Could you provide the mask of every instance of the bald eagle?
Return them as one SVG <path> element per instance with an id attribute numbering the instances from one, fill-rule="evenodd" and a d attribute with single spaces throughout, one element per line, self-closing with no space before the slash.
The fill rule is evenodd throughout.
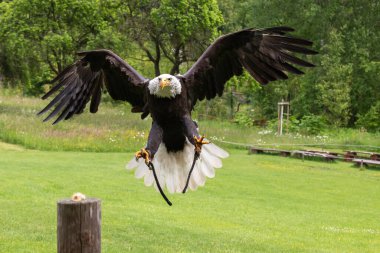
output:
<path id="1" fill-rule="evenodd" d="M 198 163 L 193 164 L 193 171 L 188 182 L 190 189 L 194 190 L 205 184 L 206 177 L 211 178 L 215 176 L 215 168 L 222 167 L 221 158 L 226 158 L 228 153 L 214 144 L 210 143 L 199 134 L 197 124 L 192 120 L 191 113 L 196 103 L 204 99 L 210 99 L 222 95 L 226 83 L 232 76 L 240 76 L 245 68 L 255 80 L 264 85 L 271 81 L 287 79 L 287 73 L 302 74 L 304 73 L 293 65 L 312 68 L 314 65 L 291 54 L 293 53 L 310 54 L 318 53 L 308 48 L 312 45 L 310 41 L 292 36 L 287 33 L 294 31 L 291 27 L 273 27 L 262 29 L 247 29 L 221 36 L 212 44 L 207 49 L 185 74 L 176 76 L 164 74 L 152 79 L 145 78 L 117 55 L 109 50 L 102 49 L 77 53 L 82 58 L 66 68 L 52 80 L 50 84 L 56 84 L 41 98 L 46 99 L 57 91 L 58 93 L 39 114 L 50 112 L 44 121 L 57 116 L 53 124 L 69 119 L 75 114 L 79 114 L 83 112 L 88 102 L 90 102 L 90 113 L 96 113 L 101 99 L 102 90 L 106 90 L 113 99 L 129 102 L 132 106 L 132 112 L 141 114 L 141 119 L 151 115 L 152 124 L 146 146 L 136 153 L 134 158 L 127 165 L 127 169 L 136 169 L 135 174 L 136 178 L 144 178 L 145 186 L 165 186 L 170 193 L 180 192 L 184 189 L 194 154 L 199 156 Z M 149 163 L 153 164 L 157 172 L 157 181 L 154 181 L 154 174 L 150 168 Z"/>

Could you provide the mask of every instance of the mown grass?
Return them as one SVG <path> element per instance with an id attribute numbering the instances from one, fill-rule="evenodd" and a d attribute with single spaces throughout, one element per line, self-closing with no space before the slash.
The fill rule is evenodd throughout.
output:
<path id="1" fill-rule="evenodd" d="M 0 140 L 29 148 L 41 150 L 51 150 L 110 152 L 116 152 L 135 151 L 144 146 L 148 135 L 151 122 L 150 118 L 141 121 L 140 115 L 130 113 L 130 106 L 126 104 L 120 104 L 102 103 L 98 112 L 94 115 L 86 112 L 69 120 L 53 126 L 49 123 L 42 123 L 43 117 L 37 117 L 36 113 L 44 107 L 48 101 L 43 101 L 37 98 L 28 98 L 19 96 L 0 94 Z M 380 134 L 369 133 L 354 129 L 331 129 L 325 133 L 315 136 L 305 136 L 297 134 L 290 134 L 278 136 L 271 130 L 259 128 L 248 128 L 237 125 L 226 120 L 203 120 L 199 122 L 200 132 L 223 147 L 245 148 L 244 144 L 289 149 L 310 149 L 310 144 L 313 149 L 337 150 L 356 149 L 374 151 L 380 151 Z M 230 142 L 243 144 L 244 145 L 229 144 Z"/>
<path id="2" fill-rule="evenodd" d="M 224 167 L 217 171 L 216 178 L 207 180 L 205 187 L 186 194 L 168 195 L 174 205 L 169 208 L 155 189 L 145 187 L 142 181 L 134 178 L 133 173 L 124 170 L 124 164 L 133 157 L 133 153 L 51 152 L 24 149 L 14 145 L 2 144 L 0 150 L 0 252 L 31 252 L 48 253 L 56 251 L 56 200 L 68 197 L 74 192 L 80 191 L 90 196 L 102 199 L 102 252 L 114 253 L 128 252 L 277 252 L 378 252 L 380 245 L 380 224 L 377 219 L 380 208 L 380 170 L 360 170 L 347 162 L 325 163 L 262 155 L 248 155 L 244 150 L 229 150 L 232 156 L 224 161 Z"/>

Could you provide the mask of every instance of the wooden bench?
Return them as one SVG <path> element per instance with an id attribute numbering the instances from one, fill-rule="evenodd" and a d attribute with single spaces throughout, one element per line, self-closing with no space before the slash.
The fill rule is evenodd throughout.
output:
<path id="1" fill-rule="evenodd" d="M 269 148 L 256 147 L 252 147 L 248 150 L 253 154 L 261 154 L 265 153 L 278 154 L 285 157 L 292 156 L 290 155 L 300 158 L 304 159 L 306 157 L 313 157 L 322 158 L 328 161 L 333 161 L 337 159 L 341 159 L 343 155 L 345 161 L 355 162 L 362 167 L 370 165 L 376 165 L 374 166 L 380 165 L 380 154 L 378 153 L 362 151 L 345 151 L 345 154 L 340 153 L 336 152 L 323 151 L 311 150 L 297 150 L 293 151 L 289 150 L 284 150 Z M 361 154 L 370 155 L 370 160 L 366 157 L 361 157 L 357 154 Z"/>
<path id="2" fill-rule="evenodd" d="M 268 148 L 251 147 L 250 149 L 250 153 L 256 154 L 269 153 L 275 153 L 280 155 L 283 156 L 287 157 L 291 155 L 291 151 L 285 150 L 272 149 Z"/>
<path id="3" fill-rule="evenodd" d="M 370 160 L 373 160 L 380 161 L 380 153 L 371 152 L 363 151 L 345 151 L 345 155 L 344 156 L 345 160 L 350 160 L 348 161 L 358 158 L 367 158 L 359 156 L 359 154 L 363 154 L 367 156 L 368 157 L 369 155 Z"/>
<path id="4" fill-rule="evenodd" d="M 368 167 L 368 165 L 371 165 L 380 166 L 380 161 L 367 159 L 354 159 L 351 161 L 356 163 L 356 164 L 362 168 L 363 166 Z"/>
<path id="5" fill-rule="evenodd" d="M 304 159 L 304 157 L 314 157 L 323 158 L 327 161 L 334 161 L 334 160 L 339 158 L 338 156 L 330 154 L 317 152 L 313 152 L 300 150 L 297 150 L 292 152 L 292 154 L 296 157 Z"/>
<path id="6" fill-rule="evenodd" d="M 322 154 L 326 154 L 336 156 L 343 155 L 337 152 L 324 151 L 312 150 L 306 150 L 306 152 L 317 153 Z"/>

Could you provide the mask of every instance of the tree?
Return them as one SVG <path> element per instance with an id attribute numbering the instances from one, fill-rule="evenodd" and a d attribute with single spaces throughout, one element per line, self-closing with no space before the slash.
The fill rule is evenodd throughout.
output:
<path id="1" fill-rule="evenodd" d="M 380 132 L 380 101 L 376 101 L 378 102 L 372 106 L 368 112 L 362 115 L 359 114 L 359 117 L 356 123 L 356 126 L 361 127 L 363 127 L 369 131 L 376 132 Z"/>
<path id="2" fill-rule="evenodd" d="M 149 60 L 154 64 L 155 74 L 157 77 L 161 72 L 161 61 L 165 58 L 171 65 L 169 73 L 176 74 L 180 72 L 180 67 L 182 63 L 194 61 L 211 41 L 218 33 L 217 27 L 221 25 L 223 20 L 216 1 L 202 0 L 154 0 L 152 1 L 131 1 L 125 2 L 126 7 L 125 18 L 125 28 L 127 32 L 139 46 Z"/>
<path id="3" fill-rule="evenodd" d="M 66 66 L 74 61 L 76 52 L 87 47 L 88 43 L 105 32 L 110 27 L 108 16 L 110 10 L 104 11 L 99 1 L 95 0 L 88 0 L 84 1 L 76 0 L 47 0 L 43 1 L 35 0 L 16 0 L 14 1 L 0 3 L 0 7 L 2 14 L 0 18 L 0 39 L 3 43 L 1 46 L 1 65 L 8 71 L 4 71 L 8 78 L 21 81 L 26 86 L 32 86 L 37 83 L 50 79 L 53 73 L 57 74 Z"/>
<path id="4" fill-rule="evenodd" d="M 0 45 L 0 67 L 12 83 L 22 83 L 27 89 L 35 87 L 35 83 L 43 83 L 75 60 L 75 52 L 87 49 L 95 49 L 101 47 L 113 50 L 123 57 L 128 56 L 128 62 L 136 63 L 136 59 L 140 59 L 136 67 L 144 73 L 150 72 L 141 59 L 143 54 L 154 64 L 156 76 L 161 73 L 160 66 L 172 73 L 179 73 L 181 63 L 190 62 L 198 57 L 210 40 L 218 34 L 217 28 L 223 21 L 222 17 L 215 0 L 211 1 L 183 0 L 179 1 L 169 0 L 133 0 L 129 1 L 67 0 L 16 0 L 8 2 L 0 2 L 0 41 L 4 43 Z"/>
<path id="5" fill-rule="evenodd" d="M 319 80 L 317 86 L 319 90 L 319 96 L 317 96 L 317 100 L 323 105 L 325 116 L 330 124 L 338 126 L 346 126 L 350 117 L 350 91 L 352 80 L 352 64 L 344 64 L 344 59 L 345 51 L 343 42 L 345 37 L 337 31 L 331 30 L 329 41 L 323 49 L 325 53 L 321 58 L 321 67 L 319 72 L 323 74 Z"/>

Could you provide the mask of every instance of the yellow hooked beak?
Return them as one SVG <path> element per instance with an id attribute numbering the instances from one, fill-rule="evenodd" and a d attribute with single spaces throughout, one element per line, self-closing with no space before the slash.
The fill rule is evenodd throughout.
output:
<path id="1" fill-rule="evenodd" d="M 163 88 L 170 85 L 170 80 L 166 78 L 164 78 L 160 81 L 159 85 L 161 89 L 165 89 Z"/>

